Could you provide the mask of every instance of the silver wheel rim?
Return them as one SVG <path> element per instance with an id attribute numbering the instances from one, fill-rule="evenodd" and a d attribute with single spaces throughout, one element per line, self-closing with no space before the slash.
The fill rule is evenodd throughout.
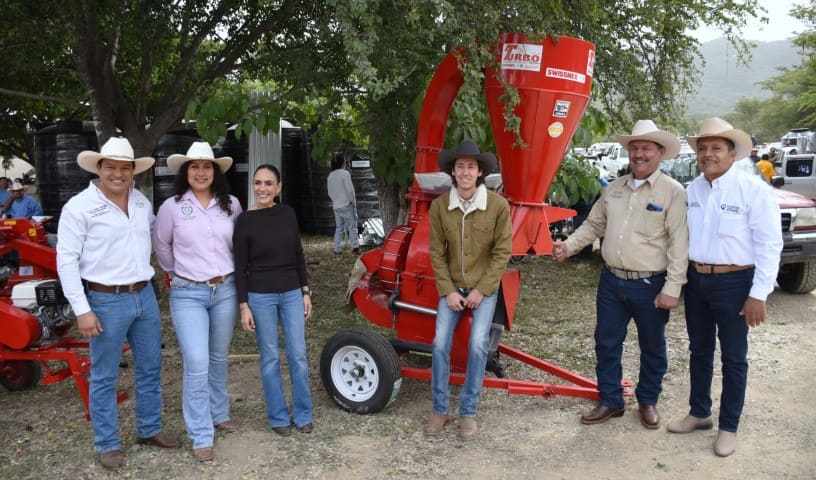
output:
<path id="1" fill-rule="evenodd" d="M 377 390 L 380 380 L 378 366 L 370 354 L 365 350 L 356 346 L 344 346 L 337 351 L 332 358 L 331 365 L 331 376 L 332 382 L 342 396 L 356 402 L 363 402 L 373 397 Z"/>

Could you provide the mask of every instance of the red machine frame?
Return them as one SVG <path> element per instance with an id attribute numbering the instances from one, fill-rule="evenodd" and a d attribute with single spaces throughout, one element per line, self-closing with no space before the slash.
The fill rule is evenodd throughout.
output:
<path id="1" fill-rule="evenodd" d="M 485 92 L 505 188 L 503 192 L 511 207 L 514 255 L 551 255 L 552 249 L 549 224 L 574 216 L 574 211 L 552 206 L 543 201 L 588 102 L 594 61 L 594 46 L 588 42 L 568 37 L 531 42 L 522 34 L 503 34 L 495 52 L 500 69 L 486 71 Z M 386 237 L 383 246 L 363 254 L 354 270 L 360 277 L 350 299 L 370 323 L 396 331 L 390 344 L 399 352 L 417 351 L 429 353 L 435 331 L 436 308 L 439 300 L 428 250 L 430 234 L 428 211 L 431 201 L 443 192 L 422 189 L 416 180 L 409 189 L 410 208 L 406 224 L 394 228 Z M 383 361 L 386 349 L 357 332 L 342 332 L 328 342 L 321 357 L 321 374 L 324 384 L 341 407 L 361 413 L 376 411 L 393 401 L 399 388 L 399 377 L 395 381 L 394 393 L 388 384 L 385 396 L 374 402 L 376 383 L 394 380 L 383 373 L 393 361 Z M 437 157 L 443 147 L 448 119 L 452 105 L 464 80 L 458 65 L 463 61 L 461 52 L 453 51 L 441 62 L 428 87 L 419 119 L 415 171 L 418 175 L 438 172 Z M 508 394 L 559 395 L 598 399 L 597 382 L 506 345 L 500 342 L 496 348 L 499 353 L 571 383 L 542 382 L 486 376 L 483 386 L 507 390 Z M 507 269 L 502 277 L 499 303 L 494 323 L 509 331 L 514 320 L 521 279 L 518 270 Z M 451 384 L 464 384 L 471 316 L 466 310 L 455 331 L 451 355 Z M 521 135 L 527 147 L 518 148 L 513 132 L 505 131 L 504 104 L 499 100 L 507 84 L 518 89 L 521 101 L 514 111 L 522 120 Z M 401 377 L 430 380 L 431 368 L 399 366 Z"/>
<path id="2" fill-rule="evenodd" d="M 89 385 L 87 377 L 91 364 L 87 355 L 88 341 L 71 336 L 63 337 L 69 328 L 55 332 L 59 338 L 40 345 L 41 328 L 37 319 L 30 313 L 13 305 L 11 299 L 12 290 L 15 285 L 31 280 L 57 280 L 56 251 L 48 245 L 43 222 L 23 218 L 3 220 L 0 224 L 0 257 L 14 250 L 18 252 L 20 260 L 19 268 L 0 287 L 0 376 L 13 390 L 33 387 L 39 374 L 33 364 L 39 364 L 44 374 L 38 381 L 47 386 L 72 377 L 82 398 L 86 411 L 86 418 L 90 419 L 89 406 Z M 127 392 L 119 392 L 116 397 L 119 403 L 127 397 Z M 63 366 L 55 368 L 51 362 L 60 362 Z M 126 345 L 122 352 L 129 350 Z"/>

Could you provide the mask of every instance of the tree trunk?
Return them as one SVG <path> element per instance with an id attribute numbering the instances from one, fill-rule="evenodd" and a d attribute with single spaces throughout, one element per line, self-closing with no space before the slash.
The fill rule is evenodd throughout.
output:
<path id="1" fill-rule="evenodd" d="M 376 177 L 379 196 L 380 215 L 383 224 L 383 228 L 386 235 L 396 226 L 404 224 L 406 218 L 407 202 L 405 198 L 406 188 L 386 181 L 381 175 Z"/>

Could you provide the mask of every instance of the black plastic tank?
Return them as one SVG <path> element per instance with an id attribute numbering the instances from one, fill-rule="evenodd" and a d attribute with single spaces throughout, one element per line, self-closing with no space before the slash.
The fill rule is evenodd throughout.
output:
<path id="1" fill-rule="evenodd" d="M 157 212 L 162 203 L 174 194 L 174 181 L 175 173 L 170 170 L 167 166 L 167 159 L 170 155 L 177 154 L 186 154 L 190 146 L 196 141 L 200 140 L 196 130 L 178 130 L 162 135 L 156 148 L 153 153 L 153 157 L 155 158 L 153 188 L 153 203 L 154 211 Z"/>
<path id="2" fill-rule="evenodd" d="M 377 183 L 372 166 L 372 160 L 359 154 L 354 154 L 349 161 L 350 172 L 355 191 L 357 206 L 358 221 L 361 223 L 366 220 L 380 217 L 380 212 Z"/>
<path id="3" fill-rule="evenodd" d="M 73 196 L 86 188 L 94 175 L 81 169 L 77 163 L 77 155 L 83 150 L 98 150 L 96 134 L 92 122 L 72 121 L 62 121 L 39 130 L 35 133 L 34 160 L 37 177 L 39 199 L 45 215 L 58 217 L 64 204 Z"/>
<path id="4" fill-rule="evenodd" d="M 243 135 L 240 139 L 236 139 L 234 127 L 227 130 L 227 135 L 219 140 L 217 144 L 212 147 L 216 158 L 226 156 L 230 157 L 234 160 L 231 168 L 225 173 L 230 187 L 230 193 L 236 197 L 239 201 L 243 210 L 248 209 L 248 157 L 249 143 L 247 134 Z"/>
<path id="5" fill-rule="evenodd" d="M 283 191 L 283 203 L 290 205 L 294 208 L 298 217 L 299 225 L 303 233 L 330 235 L 334 233 L 334 216 L 327 190 L 326 182 L 330 169 L 326 167 L 317 167 L 311 158 L 311 141 L 306 133 L 302 129 L 296 128 L 284 128 L 281 132 L 281 152 Z"/>

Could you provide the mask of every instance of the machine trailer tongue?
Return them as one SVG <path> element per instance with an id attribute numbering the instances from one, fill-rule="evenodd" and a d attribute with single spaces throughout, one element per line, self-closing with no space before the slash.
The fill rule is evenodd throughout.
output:
<path id="1" fill-rule="evenodd" d="M 385 238 L 383 246 L 362 255 L 355 266 L 351 277 L 358 279 L 350 300 L 371 323 L 396 331 L 392 341 L 368 329 L 351 329 L 338 333 L 325 344 L 320 360 L 321 379 L 328 392 L 343 409 L 360 413 L 378 412 L 396 399 L 403 377 L 430 380 L 431 369 L 400 366 L 398 354 L 413 352 L 430 352 L 435 330 L 436 307 L 439 300 L 428 251 L 430 232 L 428 212 L 432 200 L 450 189 L 449 175 L 438 171 L 437 156 L 444 146 L 445 130 L 452 105 L 464 80 L 458 65 L 462 52 L 451 52 L 440 64 L 427 89 L 419 119 L 414 184 L 409 190 L 410 208 L 406 224 L 395 227 Z M 503 193 L 510 205 L 513 230 L 512 255 L 549 255 L 553 252 L 549 224 L 574 216 L 574 211 L 548 205 L 544 200 L 589 100 L 595 55 L 592 43 L 570 37 L 548 38 L 535 43 L 519 33 L 503 34 L 496 46 L 496 70 L 487 69 L 484 89 L 502 175 Z M 508 269 L 502 279 L 498 304 L 493 321 L 488 368 L 497 376 L 484 378 L 486 387 L 506 389 L 510 394 L 561 395 L 598 399 L 596 382 L 500 343 L 501 332 L 512 327 L 520 286 L 520 272 Z M 464 384 L 471 313 L 465 312 L 455 331 L 451 353 L 451 383 Z M 506 378 L 499 358 L 501 353 L 571 383 L 546 383 Z M 506 84 L 516 88 L 521 101 L 514 111 L 521 119 L 521 134 L 525 147 L 518 146 L 513 132 L 505 131 L 504 106 L 500 99 Z"/>

